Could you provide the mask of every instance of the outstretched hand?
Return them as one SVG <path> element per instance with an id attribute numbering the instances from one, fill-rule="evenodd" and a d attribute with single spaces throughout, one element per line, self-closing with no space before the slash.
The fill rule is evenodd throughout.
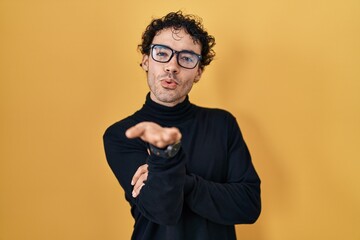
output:
<path id="1" fill-rule="evenodd" d="M 128 129 L 125 133 L 128 138 L 135 138 L 139 137 L 144 141 L 149 143 L 159 148 L 162 148 L 180 141 L 182 136 L 178 128 L 172 127 L 171 128 L 163 127 L 155 123 L 151 122 L 142 122 Z"/>

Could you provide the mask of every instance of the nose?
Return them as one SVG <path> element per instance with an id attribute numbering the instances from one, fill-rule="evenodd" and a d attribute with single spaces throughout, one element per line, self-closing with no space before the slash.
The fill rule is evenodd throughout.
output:
<path id="1" fill-rule="evenodd" d="M 178 73 L 179 71 L 180 66 L 179 65 L 177 61 L 177 54 L 174 54 L 170 61 L 165 64 L 165 71 L 167 72 L 174 73 Z"/>

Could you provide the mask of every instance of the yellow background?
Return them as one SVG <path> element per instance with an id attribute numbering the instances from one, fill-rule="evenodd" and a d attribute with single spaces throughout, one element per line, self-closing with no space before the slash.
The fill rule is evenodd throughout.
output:
<path id="1" fill-rule="evenodd" d="M 330 1 L 285 0 L 263 1 L 154 0 L 150 1 L 80 0 L 0 0 L 0 191 L 0 240 L 69 240 L 130 239 L 133 222 L 121 189 L 106 163 L 102 143 L 102 134 L 109 125 L 131 114 L 143 104 L 147 90 L 145 75 L 139 66 L 141 57 L 136 48 L 145 27 L 151 19 L 179 9 L 201 16 L 208 31 L 216 37 L 216 57 L 190 95 L 191 101 L 202 106 L 225 108 L 237 117 L 252 154 L 254 163 L 262 179 L 263 213 L 256 224 L 236 226 L 238 239 L 255 240 L 302 240 L 307 239 L 360 240 L 360 153 L 360 0 Z"/>

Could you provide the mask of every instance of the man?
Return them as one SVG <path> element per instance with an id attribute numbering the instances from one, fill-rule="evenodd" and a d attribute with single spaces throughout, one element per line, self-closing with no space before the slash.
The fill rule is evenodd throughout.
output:
<path id="1" fill-rule="evenodd" d="M 235 118 L 228 111 L 200 107 L 190 103 L 188 95 L 194 83 L 199 81 L 205 66 L 209 64 L 215 55 L 212 48 L 215 44 L 215 39 L 204 30 L 200 21 L 193 16 L 176 12 L 169 14 L 162 18 L 153 20 L 143 34 L 142 43 L 139 47 L 143 55 L 141 66 L 146 73 L 150 91 L 142 108 L 130 116 L 109 127 L 104 134 L 104 143 L 107 160 L 111 168 L 125 192 L 125 197 L 131 206 L 131 212 L 135 221 L 132 239 L 205 240 L 210 239 L 223 240 L 236 239 L 234 224 L 255 223 L 261 211 L 260 190 L 260 180 L 252 164 L 250 155 Z"/>

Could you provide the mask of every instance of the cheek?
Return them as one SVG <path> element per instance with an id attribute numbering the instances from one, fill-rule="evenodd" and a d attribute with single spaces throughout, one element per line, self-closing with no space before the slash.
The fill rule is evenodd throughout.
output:
<path id="1" fill-rule="evenodd" d="M 150 70 L 149 70 L 147 74 L 147 81 L 149 86 L 151 87 L 155 87 L 157 85 L 159 81 L 155 80 L 157 79 L 157 75 L 154 71 Z"/>
<path id="2" fill-rule="evenodd" d="M 156 83 L 157 75 L 155 72 L 152 72 L 148 74 L 148 77 L 149 81 L 153 82 L 154 85 Z"/>
<path id="3" fill-rule="evenodd" d="M 183 81 L 182 87 L 183 91 L 189 92 L 192 88 L 195 81 L 193 79 L 189 80 L 191 79 L 188 80 L 184 82 Z"/>
<path id="4" fill-rule="evenodd" d="M 158 66 L 154 64 L 152 64 L 148 69 L 148 76 L 149 76 L 154 79 L 156 79 L 159 74 L 160 76 L 161 70 L 162 69 Z"/>
<path id="5" fill-rule="evenodd" d="M 199 76 L 197 73 L 191 73 L 192 74 L 188 74 L 186 77 L 187 81 L 187 85 L 192 85 L 198 81 L 199 79 L 198 75 Z"/>

